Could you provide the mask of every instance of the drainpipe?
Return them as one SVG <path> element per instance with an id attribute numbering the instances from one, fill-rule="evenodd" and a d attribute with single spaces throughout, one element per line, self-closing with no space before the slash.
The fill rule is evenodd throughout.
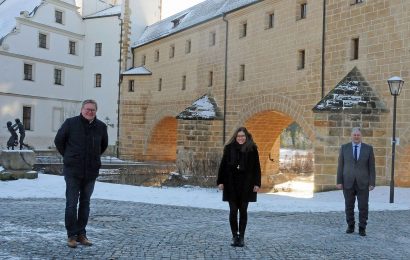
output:
<path id="1" fill-rule="evenodd" d="M 120 92 L 121 84 L 121 79 L 122 81 L 121 73 L 122 53 L 122 47 L 123 39 L 122 41 L 123 33 L 123 19 L 119 18 L 121 22 L 120 25 L 120 40 L 119 45 L 120 43 L 119 64 L 119 71 L 118 86 L 118 90 L 117 109 L 117 132 L 116 151 L 116 157 L 119 158 L 119 145 L 120 127 L 120 100 L 121 90 Z"/>
<path id="2" fill-rule="evenodd" d="M 323 99 L 325 95 L 325 82 L 324 84 L 325 78 L 325 38 L 326 20 L 326 0 L 323 0 L 323 12 L 322 31 L 322 52 L 321 71 L 321 98 Z"/>
<path id="3" fill-rule="evenodd" d="M 227 78 L 228 58 L 228 20 L 226 20 L 226 13 L 223 13 L 223 22 L 224 20 L 226 26 L 225 27 L 226 32 L 225 39 L 225 60 L 224 71 L 225 69 L 224 78 L 224 102 L 223 123 L 223 134 L 222 145 L 224 145 L 226 141 L 226 120 L 227 100 Z"/>

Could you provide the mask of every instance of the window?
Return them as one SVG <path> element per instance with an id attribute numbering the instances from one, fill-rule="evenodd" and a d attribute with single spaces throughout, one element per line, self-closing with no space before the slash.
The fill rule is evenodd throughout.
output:
<path id="1" fill-rule="evenodd" d="M 158 83 L 158 91 L 161 91 L 162 89 L 162 78 L 159 78 Z"/>
<path id="2" fill-rule="evenodd" d="M 25 130 L 32 130 L 31 124 L 32 114 L 32 108 L 29 106 L 23 106 L 23 122 L 22 122 L 24 126 Z"/>
<path id="3" fill-rule="evenodd" d="M 54 107 L 52 111 L 52 130 L 53 132 L 57 132 L 61 125 L 62 125 L 63 121 L 63 108 L 58 108 Z"/>
<path id="4" fill-rule="evenodd" d="M 211 32 L 209 38 L 210 36 L 209 41 L 209 46 L 214 46 L 216 43 L 216 32 Z"/>
<path id="5" fill-rule="evenodd" d="M 95 86 L 96 88 L 100 88 L 101 87 L 102 75 L 98 73 L 96 74 L 95 75 Z"/>
<path id="6" fill-rule="evenodd" d="M 129 80 L 128 83 L 128 92 L 134 92 L 134 80 Z"/>
<path id="7" fill-rule="evenodd" d="M 274 12 L 270 13 L 267 15 L 267 19 L 266 28 L 269 29 L 274 27 L 274 13 L 272 13 Z"/>
<path id="8" fill-rule="evenodd" d="M 246 37 L 247 33 L 247 22 L 242 22 L 240 26 L 239 38 L 241 38 Z"/>
<path id="9" fill-rule="evenodd" d="M 243 64 L 240 65 L 239 77 L 239 81 L 244 81 L 245 79 L 245 65 Z"/>
<path id="10" fill-rule="evenodd" d="M 141 60 L 141 65 L 145 65 L 146 63 L 146 55 L 142 55 Z"/>
<path id="11" fill-rule="evenodd" d="M 185 46 L 185 53 L 187 54 L 191 52 L 191 40 L 187 40 Z"/>
<path id="12" fill-rule="evenodd" d="M 185 90 L 186 88 L 186 75 L 183 75 L 182 78 L 182 90 Z"/>
<path id="13" fill-rule="evenodd" d="M 39 33 L 39 43 L 38 47 L 43 48 L 47 48 L 47 34 L 41 33 Z"/>
<path id="14" fill-rule="evenodd" d="M 33 65 L 29 64 L 26 64 L 25 62 L 24 67 L 24 80 L 26 80 L 33 81 Z"/>
<path id="15" fill-rule="evenodd" d="M 75 41 L 71 41 L 70 39 L 69 44 L 69 54 L 75 55 L 76 53 L 76 43 Z"/>
<path id="16" fill-rule="evenodd" d="M 208 87 L 214 86 L 213 85 L 213 71 L 210 71 L 208 77 Z"/>
<path id="17" fill-rule="evenodd" d="M 157 62 L 159 61 L 159 54 L 160 56 L 159 50 L 155 50 L 154 61 Z"/>
<path id="18" fill-rule="evenodd" d="M 55 21 L 56 23 L 63 24 L 63 12 L 58 10 L 55 10 Z"/>
<path id="19" fill-rule="evenodd" d="M 54 84 L 57 85 L 63 85 L 62 82 L 62 77 L 63 71 L 60 69 L 55 68 L 54 71 Z"/>
<path id="20" fill-rule="evenodd" d="M 299 8 L 297 16 L 297 20 L 304 19 L 307 17 L 307 3 L 305 2 L 299 4 Z"/>
<path id="21" fill-rule="evenodd" d="M 359 59 L 359 38 L 353 38 L 351 41 L 351 60 L 355 60 Z"/>
<path id="22" fill-rule="evenodd" d="M 102 43 L 95 43 L 95 56 L 101 56 L 102 54 Z"/>
<path id="23" fill-rule="evenodd" d="M 175 54 L 175 45 L 171 45 L 169 51 L 169 58 L 174 58 Z"/>
<path id="24" fill-rule="evenodd" d="M 297 69 L 300 70 L 305 68 L 305 50 L 299 50 L 298 53 L 298 64 Z"/>
<path id="25" fill-rule="evenodd" d="M 351 5 L 359 4 L 364 2 L 364 0 L 351 0 Z"/>

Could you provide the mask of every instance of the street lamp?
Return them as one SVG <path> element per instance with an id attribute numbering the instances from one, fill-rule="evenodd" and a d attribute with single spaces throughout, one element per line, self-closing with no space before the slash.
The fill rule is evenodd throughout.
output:
<path id="1" fill-rule="evenodd" d="M 396 138 L 395 134 L 396 130 L 396 116 L 397 96 L 401 94 L 400 93 L 404 82 L 401 77 L 395 76 L 387 80 L 389 86 L 390 92 L 394 99 L 393 112 L 393 123 L 392 144 L 392 154 L 391 171 L 390 192 L 390 203 L 394 203 L 394 174 L 395 154 Z"/>

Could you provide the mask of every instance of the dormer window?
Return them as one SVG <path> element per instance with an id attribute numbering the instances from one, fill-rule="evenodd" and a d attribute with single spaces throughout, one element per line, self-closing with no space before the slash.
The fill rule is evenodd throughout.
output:
<path id="1" fill-rule="evenodd" d="M 186 13 L 182 15 L 171 21 L 173 23 L 173 27 L 171 28 L 174 28 L 178 26 L 182 20 L 186 15 Z"/>

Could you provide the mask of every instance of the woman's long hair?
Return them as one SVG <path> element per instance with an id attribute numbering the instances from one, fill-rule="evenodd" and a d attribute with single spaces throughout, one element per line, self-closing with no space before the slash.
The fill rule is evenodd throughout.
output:
<path id="1" fill-rule="evenodd" d="M 227 144 L 232 144 L 236 142 L 237 133 L 242 132 L 244 133 L 246 137 L 246 141 L 243 145 L 242 150 L 244 152 L 248 151 L 252 151 L 256 146 L 255 142 L 253 140 L 252 134 L 244 127 L 239 127 L 234 133 L 232 137 L 230 139 Z"/>

